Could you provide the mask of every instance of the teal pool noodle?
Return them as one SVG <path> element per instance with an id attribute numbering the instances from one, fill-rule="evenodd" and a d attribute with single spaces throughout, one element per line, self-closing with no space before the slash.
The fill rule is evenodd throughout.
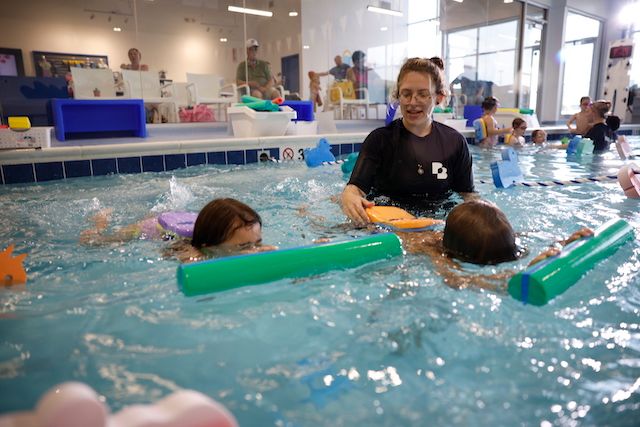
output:
<path id="1" fill-rule="evenodd" d="M 346 241 L 278 250 L 253 254 L 234 256 L 181 265 L 177 269 L 178 286 L 185 295 L 189 296 L 222 291 L 252 285 L 256 285 L 287 278 L 294 278 L 320 274 L 333 270 L 353 268 L 367 263 L 400 255 L 403 253 L 401 242 L 398 236 L 392 233 L 384 233 Z"/>
<path id="2" fill-rule="evenodd" d="M 242 95 L 241 98 L 241 102 L 244 103 L 260 102 L 265 101 L 261 98 L 255 97 L 247 95 Z"/>
<path id="3" fill-rule="evenodd" d="M 256 111 L 279 111 L 279 106 L 271 101 L 267 100 L 259 100 L 259 101 L 237 104 L 237 106 L 245 106 L 250 108 Z"/>
<path id="4" fill-rule="evenodd" d="M 556 296 L 561 294 L 574 284 L 599 261 L 612 255 L 623 244 L 634 237 L 634 231 L 630 224 L 621 219 L 614 219 L 604 224 L 595 231 L 593 236 L 580 239 L 566 246 L 558 256 L 546 259 L 513 276 L 508 282 L 508 292 L 514 298 L 529 304 L 540 306 L 545 304 Z"/>

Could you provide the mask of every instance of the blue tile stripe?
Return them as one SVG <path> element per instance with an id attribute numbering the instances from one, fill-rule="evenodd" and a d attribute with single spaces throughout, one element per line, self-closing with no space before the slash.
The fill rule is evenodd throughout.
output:
<path id="1" fill-rule="evenodd" d="M 272 158 L 279 158 L 281 147 L 273 147 L 256 149 L 220 151 L 157 155 L 150 155 L 84 160 L 71 160 L 56 162 L 44 162 L 8 165 L 1 165 L 0 170 L 0 185 L 39 182 L 80 177 L 100 176 L 123 173 L 162 172 L 200 165 L 241 165 L 260 162 L 260 153 L 266 150 Z M 334 155 L 338 156 L 360 151 L 362 143 L 331 144 L 331 150 Z M 617 133 L 628 135 L 637 134 L 637 130 L 625 130 Z M 472 145 L 475 141 L 473 137 L 467 137 L 467 142 Z M 567 135 L 553 133 L 554 137 L 560 138 Z"/>

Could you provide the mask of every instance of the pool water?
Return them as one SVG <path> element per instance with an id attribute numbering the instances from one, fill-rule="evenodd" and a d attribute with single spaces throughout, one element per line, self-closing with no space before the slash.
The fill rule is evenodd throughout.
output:
<path id="1" fill-rule="evenodd" d="M 163 242 L 141 240 L 97 248 L 79 247 L 78 238 L 92 214 L 103 208 L 113 208 L 112 226 L 131 224 L 152 212 L 184 209 L 197 210 L 214 197 L 235 197 L 257 208 L 264 220 L 264 243 L 287 247 L 311 244 L 316 237 L 348 238 L 364 231 L 339 231 L 345 218 L 329 197 L 340 192 L 346 182 L 338 166 L 307 168 L 302 162 L 240 166 L 201 166 L 173 172 L 124 175 L 0 187 L 2 247 L 14 242 L 18 253 L 27 253 L 28 285 L 0 290 L 1 305 L 0 376 L 0 412 L 33 408 L 41 394 L 54 385 L 68 380 L 84 381 L 99 392 L 113 411 L 134 403 L 148 403 L 181 388 L 196 389 L 223 403 L 246 426 L 273 426 L 576 425 L 636 425 L 640 405 L 640 244 L 633 240 L 598 265 L 566 292 L 544 307 L 526 306 L 504 294 L 475 289 L 455 290 L 446 286 L 424 256 L 410 255 L 303 279 L 291 279 L 187 299 L 176 287 L 176 260 L 162 259 Z M 624 218 L 637 229 L 640 224 L 639 201 L 626 198 L 615 180 L 568 186 L 497 189 L 490 183 L 477 183 L 479 194 L 503 208 L 530 254 L 515 262 L 485 267 L 464 265 L 469 274 L 519 270 L 552 242 L 584 226 L 595 228 L 610 218 Z M 561 150 L 520 149 L 520 165 L 528 182 L 615 174 L 623 163 L 615 153 L 568 159 Z M 489 163 L 500 158 L 499 150 L 472 149 L 476 182 L 491 180 Z M 323 228 L 297 213 L 302 205 L 323 218 Z M 431 214 L 444 218 L 442 209 Z"/>

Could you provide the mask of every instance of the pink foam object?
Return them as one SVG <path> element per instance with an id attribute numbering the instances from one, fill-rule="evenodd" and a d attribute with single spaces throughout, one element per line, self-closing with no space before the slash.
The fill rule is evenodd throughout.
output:
<path id="1" fill-rule="evenodd" d="M 634 163 L 630 163 L 621 167 L 618 172 L 618 181 L 624 192 L 627 197 L 632 198 L 640 198 L 640 168 Z"/>
<path id="2" fill-rule="evenodd" d="M 621 159 L 624 160 L 629 158 L 633 156 L 633 153 L 631 148 L 629 144 L 624 135 L 620 135 L 619 137 L 618 135 L 618 139 L 616 142 L 616 148 L 619 154 Z"/>
<path id="3" fill-rule="evenodd" d="M 68 382 L 56 386 L 43 395 L 33 412 L 18 412 L 0 416 L 0 427 L 239 427 L 236 419 L 224 406 L 201 393 L 191 390 L 180 390 L 150 405 L 132 405 L 113 415 L 109 415 L 107 407 L 101 402 L 96 392 L 86 384 L 75 382 Z"/>

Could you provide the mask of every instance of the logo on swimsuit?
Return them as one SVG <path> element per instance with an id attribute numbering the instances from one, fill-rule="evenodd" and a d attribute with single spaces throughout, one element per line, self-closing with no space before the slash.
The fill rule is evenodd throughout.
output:
<path id="1" fill-rule="evenodd" d="M 442 163 L 438 162 L 432 162 L 432 174 L 436 175 L 436 178 L 439 179 L 443 180 L 448 178 L 447 170 L 448 169 L 444 167 Z"/>

